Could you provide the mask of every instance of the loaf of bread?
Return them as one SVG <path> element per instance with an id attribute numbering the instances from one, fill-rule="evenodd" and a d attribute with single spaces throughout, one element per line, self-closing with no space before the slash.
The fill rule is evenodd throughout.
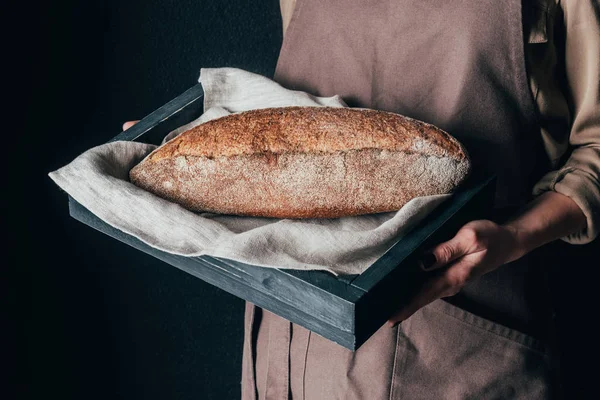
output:
<path id="1" fill-rule="evenodd" d="M 398 210 L 414 197 L 451 192 L 464 181 L 470 170 L 470 162 L 466 150 L 457 140 L 437 127 L 393 113 L 363 109 L 320 107 L 286 107 L 254 110 L 230 115 L 207 122 L 185 132 L 156 149 L 130 171 L 131 183 L 191 210 L 240 215 L 285 218 L 330 218 Z"/>

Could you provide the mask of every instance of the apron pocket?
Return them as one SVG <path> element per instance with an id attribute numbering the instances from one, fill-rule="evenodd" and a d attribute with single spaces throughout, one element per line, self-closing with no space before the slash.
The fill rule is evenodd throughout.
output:
<path id="1" fill-rule="evenodd" d="M 437 300 L 419 311 L 399 325 L 397 350 L 392 380 L 391 399 L 540 399 L 548 398 L 550 393 L 551 364 L 549 354 L 538 340 L 530 336 L 475 315 L 442 300 Z"/>

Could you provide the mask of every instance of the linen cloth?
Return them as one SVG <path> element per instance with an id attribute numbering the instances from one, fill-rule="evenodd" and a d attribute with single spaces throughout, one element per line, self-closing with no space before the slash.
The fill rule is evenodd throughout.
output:
<path id="1" fill-rule="evenodd" d="M 132 142 L 118 141 L 101 145 L 86 151 L 69 164 L 49 174 L 56 184 L 94 214 L 110 225 L 162 251 L 185 256 L 209 255 L 264 267 L 330 271 L 333 275 L 348 274 L 360 274 L 381 256 L 439 204 L 449 198 L 449 194 L 419 197 L 412 200 L 396 212 L 329 219 L 311 219 L 299 220 L 249 217 L 191 212 L 178 205 L 163 199 L 130 183 L 128 177 L 129 170 L 155 149 L 154 145 Z M 198 119 L 170 133 L 163 142 L 196 125 L 228 114 L 261 108 L 291 106 L 323 106 L 342 107 L 346 106 L 340 97 L 316 97 L 304 92 L 288 90 L 268 78 L 235 68 L 202 69 L 199 80 L 205 90 L 204 107 L 205 113 Z"/>

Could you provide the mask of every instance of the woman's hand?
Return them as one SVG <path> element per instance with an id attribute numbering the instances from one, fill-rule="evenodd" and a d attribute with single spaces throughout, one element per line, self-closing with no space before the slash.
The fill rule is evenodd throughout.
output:
<path id="1" fill-rule="evenodd" d="M 423 257 L 420 267 L 426 271 L 434 271 L 445 267 L 444 271 L 436 271 L 416 295 L 389 320 L 390 327 L 406 319 L 422 307 L 439 298 L 456 295 L 468 281 L 493 270 L 504 264 L 520 258 L 524 253 L 524 249 L 515 231 L 509 227 L 499 225 L 489 220 L 476 220 L 464 225 L 451 240 L 440 244 L 435 247 Z"/>
<path id="2" fill-rule="evenodd" d="M 585 228 L 586 219 L 580 208 L 568 197 L 555 192 L 547 192 L 534 200 L 503 226 L 488 220 L 479 220 L 470 222 L 462 227 L 451 240 L 438 245 L 422 258 L 421 267 L 427 271 L 433 271 L 431 277 L 409 303 L 400 308 L 388 321 L 389 326 L 393 326 L 409 317 L 422 307 L 437 299 L 454 295 L 470 280 L 474 279 L 522 256 L 539 246 Z"/>

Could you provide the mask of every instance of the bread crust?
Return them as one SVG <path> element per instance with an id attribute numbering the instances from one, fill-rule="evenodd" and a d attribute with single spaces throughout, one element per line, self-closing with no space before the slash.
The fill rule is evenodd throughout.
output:
<path id="1" fill-rule="evenodd" d="M 183 133 L 157 149 L 129 172 L 132 183 L 191 210 L 240 215 L 285 218 L 330 218 L 398 210 L 414 197 L 452 192 L 469 175 L 470 164 L 467 152 L 457 140 L 437 127 L 396 114 L 374 110 L 320 107 L 286 107 L 255 110 L 231 115 L 207 122 Z"/>

